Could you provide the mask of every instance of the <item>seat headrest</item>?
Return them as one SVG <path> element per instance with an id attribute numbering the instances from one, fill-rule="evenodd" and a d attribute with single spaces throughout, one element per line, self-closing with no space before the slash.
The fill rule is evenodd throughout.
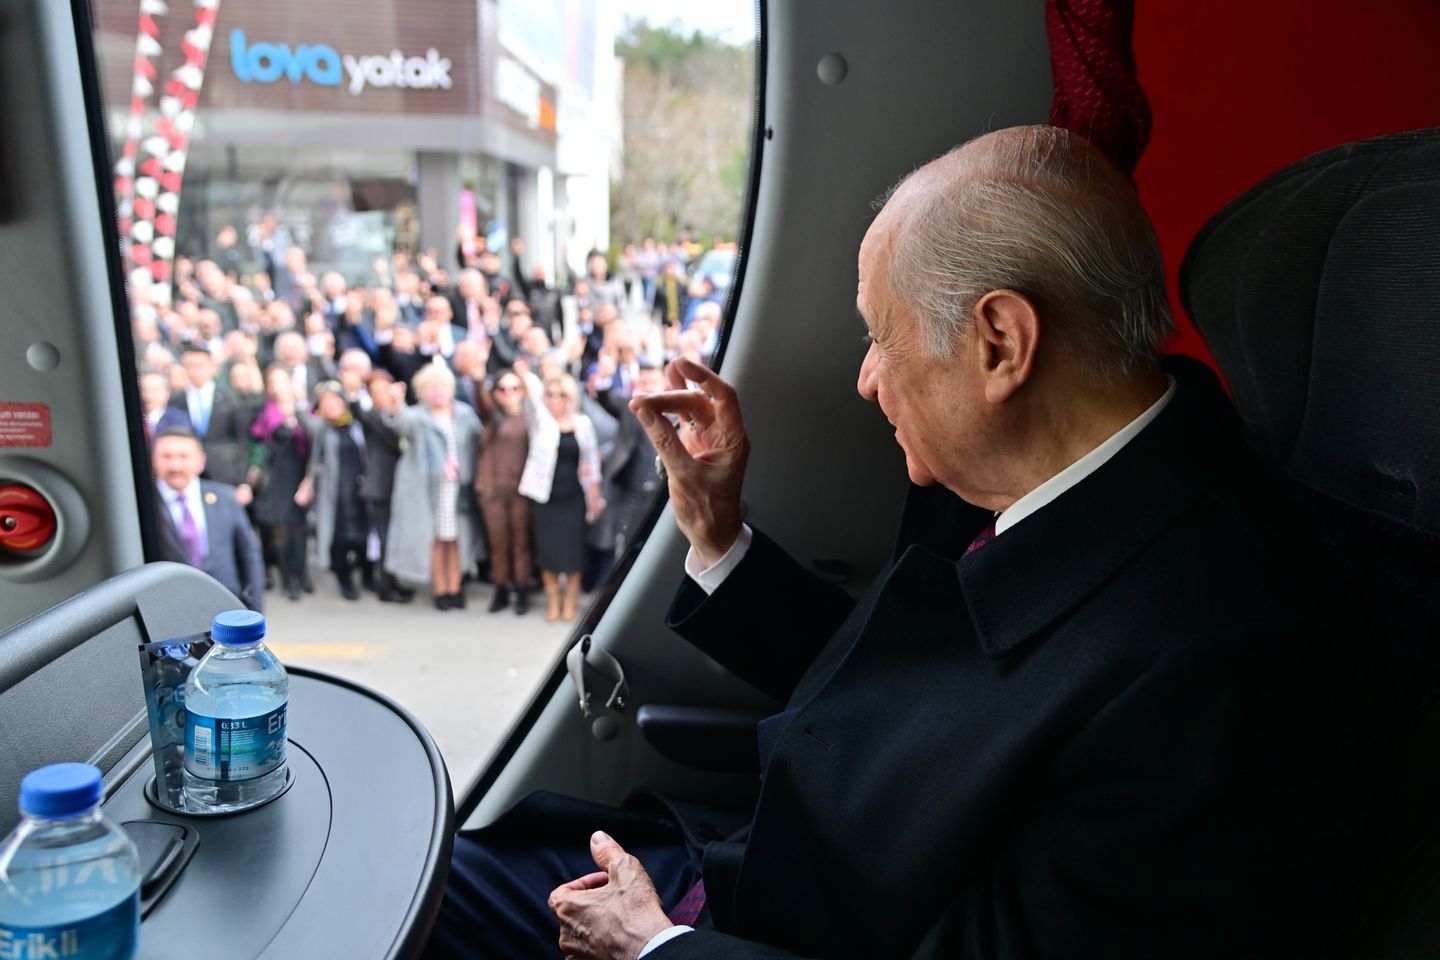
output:
<path id="1" fill-rule="evenodd" d="M 1440 128 L 1384 136 L 1323 151 L 1274 174 L 1225 207 L 1195 236 L 1181 269 L 1180 286 L 1183 304 L 1210 346 L 1229 383 L 1252 446 L 1281 473 L 1315 493 L 1427 537 L 1440 536 Z"/>

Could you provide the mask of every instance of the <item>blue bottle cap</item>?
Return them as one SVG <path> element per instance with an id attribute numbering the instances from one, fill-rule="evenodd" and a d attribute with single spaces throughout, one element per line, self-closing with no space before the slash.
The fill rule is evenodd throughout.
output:
<path id="1" fill-rule="evenodd" d="M 212 623 L 211 634 L 213 641 L 229 646 L 247 646 L 260 642 L 266 634 L 266 625 L 264 616 L 256 611 L 243 609 L 223 612 L 214 617 Z"/>
<path id="2" fill-rule="evenodd" d="M 24 777 L 20 785 L 19 808 L 23 815 L 53 819 L 69 818 L 85 812 L 99 804 L 103 795 L 102 773 L 98 768 L 90 764 L 70 762 L 51 765 L 37 769 Z"/>

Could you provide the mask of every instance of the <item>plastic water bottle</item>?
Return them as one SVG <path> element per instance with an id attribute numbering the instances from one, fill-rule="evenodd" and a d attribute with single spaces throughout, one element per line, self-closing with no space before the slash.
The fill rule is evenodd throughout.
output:
<path id="1" fill-rule="evenodd" d="M 185 687 L 186 726 L 183 776 L 186 807 L 199 811 L 229 812 L 252 807 L 278 794 L 285 785 L 288 678 L 284 667 L 264 644 L 265 618 L 252 610 L 225 611 L 213 619 L 211 634 L 214 645 L 189 675 Z"/>
<path id="2" fill-rule="evenodd" d="M 40 768 L 23 778 L 18 799 L 22 820 L 0 847 L 0 958 L 7 960 L 62 958 L 66 960 L 127 960 L 135 955 L 139 937 L 139 856 L 131 839 L 99 810 L 103 789 L 100 769 L 86 763 L 63 763 Z"/>

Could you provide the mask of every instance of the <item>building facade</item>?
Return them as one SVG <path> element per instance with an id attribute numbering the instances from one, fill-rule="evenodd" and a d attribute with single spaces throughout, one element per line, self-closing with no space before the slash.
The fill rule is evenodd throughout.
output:
<path id="1" fill-rule="evenodd" d="M 337 269 L 356 280 L 369 276 L 373 260 L 396 250 L 435 250 L 442 266 L 453 271 L 462 223 L 498 244 L 519 235 L 527 241 L 527 260 L 544 264 L 553 276 L 573 245 L 608 244 L 608 163 L 619 140 L 613 19 L 607 0 L 306 0 L 95 0 L 97 47 L 116 157 L 124 150 L 127 118 L 138 108 L 147 111 L 146 136 L 157 117 L 183 108 L 166 102 L 167 84 L 208 43 L 202 78 L 182 140 L 173 243 L 178 256 L 209 255 L 218 232 L 227 225 L 252 238 L 263 216 L 272 213 L 318 269 Z M 155 87 L 152 105 L 134 102 Z"/>

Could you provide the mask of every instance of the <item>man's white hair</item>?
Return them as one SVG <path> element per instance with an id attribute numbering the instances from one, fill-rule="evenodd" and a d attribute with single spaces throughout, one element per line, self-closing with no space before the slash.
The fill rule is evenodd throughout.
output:
<path id="1" fill-rule="evenodd" d="M 339 364 L 343 367 L 348 361 L 352 361 L 367 374 L 373 369 L 373 364 L 368 352 L 355 346 L 344 350 L 339 359 Z"/>
<path id="2" fill-rule="evenodd" d="M 1126 375 L 1156 356 L 1160 344 L 1173 328 L 1158 242 L 1137 198 L 1093 148 L 1063 129 L 1037 125 L 994 137 L 971 163 L 952 150 L 937 166 L 966 165 L 961 171 L 916 192 L 897 227 L 889 274 L 890 293 L 917 313 L 924 343 L 932 356 L 949 357 L 968 331 L 974 306 L 986 293 L 1005 288 L 1030 298 L 1054 334 L 1073 345 L 1088 375 L 1103 380 Z M 907 176 L 880 200 L 882 206 L 908 180 Z M 929 176 L 925 167 L 912 176 Z"/>

